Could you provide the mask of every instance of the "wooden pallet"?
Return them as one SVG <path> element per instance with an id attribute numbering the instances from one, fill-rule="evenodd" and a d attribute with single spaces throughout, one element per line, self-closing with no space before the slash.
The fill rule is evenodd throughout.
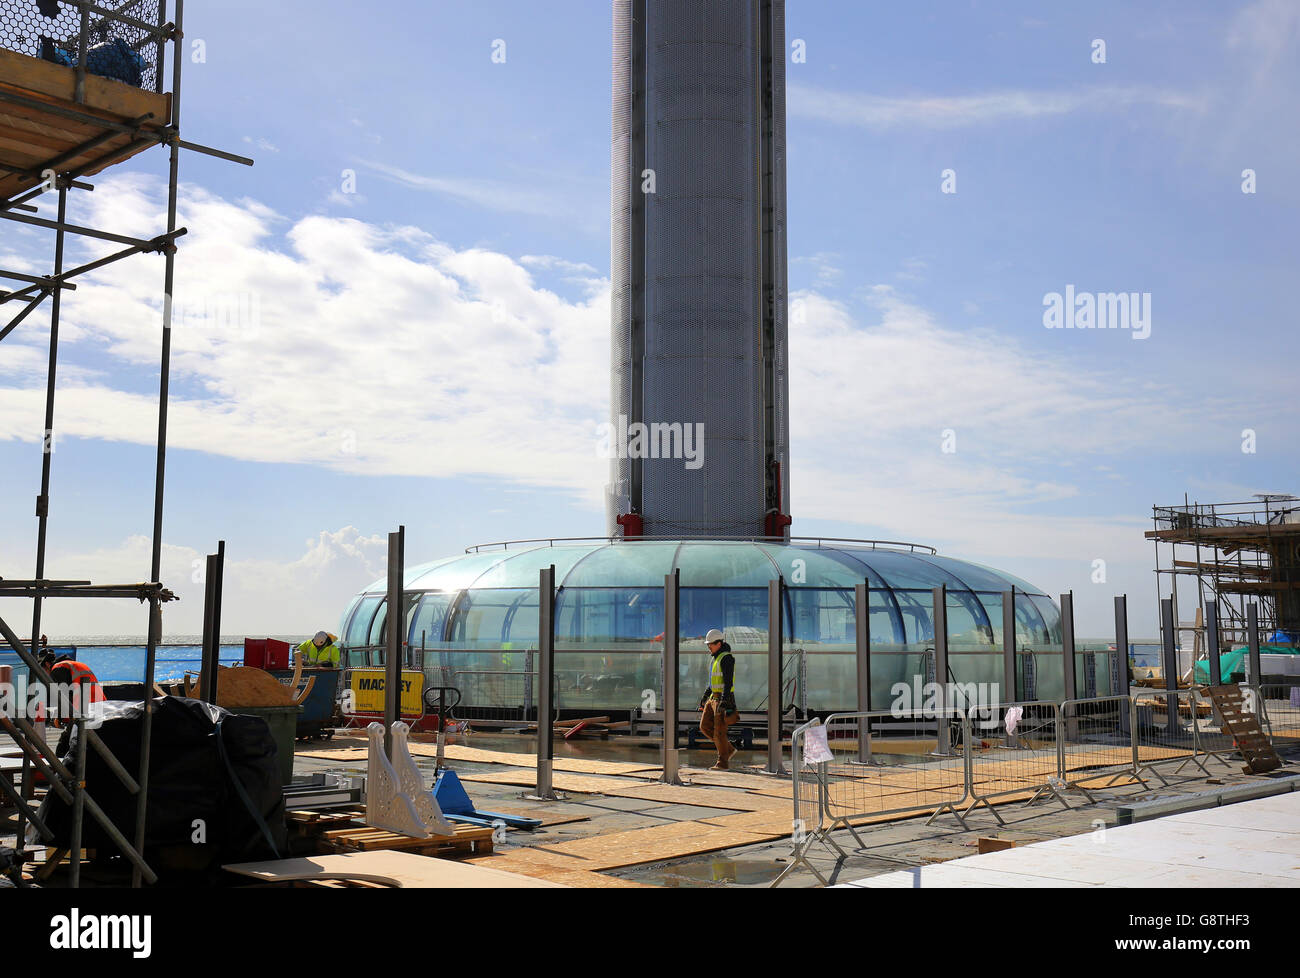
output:
<path id="1" fill-rule="evenodd" d="M 292 810 L 286 814 L 290 829 L 300 837 L 312 840 L 319 851 L 335 853 L 383 850 L 403 850 L 431 856 L 456 857 L 492 853 L 494 828 L 456 824 L 454 836 L 433 836 L 422 839 L 403 835 L 365 824 L 364 809 L 351 808 L 332 811 Z"/>
<path id="2" fill-rule="evenodd" d="M 382 850 L 402 850 L 429 856 L 455 857 L 473 855 L 482 855 L 492 852 L 494 829 L 490 827 L 456 826 L 454 836 L 434 836 L 424 839 L 414 838 L 370 826 L 359 826 L 326 830 L 321 833 L 321 845 L 328 851 L 343 853 Z"/>
<path id="3" fill-rule="evenodd" d="M 1231 734 L 1246 764 L 1242 771 L 1249 774 L 1261 774 L 1280 768 L 1282 763 L 1271 743 L 1260 727 L 1258 717 L 1245 709 L 1241 687 L 1235 684 L 1205 687 L 1227 731 Z"/>

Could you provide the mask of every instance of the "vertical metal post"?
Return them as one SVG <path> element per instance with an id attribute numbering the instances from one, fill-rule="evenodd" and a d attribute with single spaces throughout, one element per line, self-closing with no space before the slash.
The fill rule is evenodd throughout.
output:
<path id="1" fill-rule="evenodd" d="M 1250 602 L 1247 607 L 1248 666 L 1248 683 L 1260 689 L 1261 697 L 1263 681 L 1262 666 L 1260 654 L 1260 649 L 1257 602 Z"/>
<path id="2" fill-rule="evenodd" d="M 156 672 L 156 655 L 162 632 L 162 620 L 161 601 L 155 592 L 149 598 L 149 625 L 147 639 L 141 722 L 141 740 L 139 770 L 136 780 L 139 787 L 137 798 L 136 822 L 133 847 L 137 853 L 143 855 L 145 849 L 147 809 L 149 792 L 149 770 L 151 759 L 152 733 L 152 721 L 154 709 L 154 687 Z M 139 865 L 133 866 L 132 881 L 133 889 L 143 885 L 143 873 Z"/>
<path id="3" fill-rule="evenodd" d="M 1127 595 L 1117 595 L 1114 600 L 1117 668 L 1116 674 L 1119 678 L 1119 688 L 1111 691 L 1116 695 L 1128 695 L 1131 684 L 1127 606 Z"/>
<path id="4" fill-rule="evenodd" d="M 1009 591 L 1002 592 L 1003 669 L 1003 693 L 999 699 L 1004 703 L 1013 703 L 1017 702 L 1016 677 L 1016 638 L 1015 591 L 1014 587 Z M 1004 745 L 1009 748 L 1014 747 L 1014 736 L 1006 731 L 1004 723 Z"/>
<path id="5" fill-rule="evenodd" d="M 222 596 L 224 569 L 225 541 L 219 541 L 217 553 L 207 557 L 205 588 L 204 633 L 200 675 L 201 697 L 205 702 L 213 704 L 217 703 L 217 690 L 222 612 Z"/>
<path id="6" fill-rule="evenodd" d="M 855 586 L 857 711 L 864 714 L 871 710 L 871 663 L 869 609 L 870 598 L 869 581 L 865 580 Z M 859 720 L 858 731 L 858 760 L 865 765 L 871 761 L 871 748 L 869 719 L 864 717 Z"/>
<path id="7" fill-rule="evenodd" d="M 941 585 L 932 590 L 933 610 L 932 617 L 935 653 L 935 682 L 937 690 L 936 702 L 937 714 L 937 753 L 945 755 L 950 753 L 951 747 L 949 722 L 946 716 L 948 672 L 948 635 L 946 605 L 946 585 Z"/>
<path id="8" fill-rule="evenodd" d="M 1073 591 L 1060 595 L 1060 601 L 1062 624 L 1062 661 L 1064 684 L 1064 700 L 1077 699 L 1077 657 L 1073 603 Z M 1070 715 L 1066 719 L 1066 741 L 1077 741 L 1078 729 L 1077 719 L 1078 713 L 1077 708 L 1072 708 Z"/>
<path id="9" fill-rule="evenodd" d="M 404 593 L 404 526 L 400 526 L 398 531 L 388 534 L 387 590 L 385 642 L 385 719 L 384 724 L 385 752 L 392 759 L 392 725 L 400 719 L 402 684 L 402 643 L 405 620 Z"/>
<path id="10" fill-rule="evenodd" d="M 663 782 L 680 785 L 678 743 L 680 634 L 680 568 L 674 568 L 672 573 L 665 575 L 664 594 L 664 650 L 662 662 L 663 724 Z"/>
<path id="11" fill-rule="evenodd" d="M 73 798 L 73 811 L 70 844 L 70 863 L 69 878 L 70 888 L 80 888 L 81 856 L 85 803 L 85 790 L 88 743 L 87 738 L 86 713 L 90 705 L 90 686 L 84 677 L 79 675 L 74 702 L 77 712 L 76 716 L 77 750 L 75 762 L 75 778 L 72 786 Z"/>
<path id="12" fill-rule="evenodd" d="M 1176 692 L 1178 688 L 1178 656 L 1176 642 L 1176 624 L 1173 597 L 1161 600 L 1162 638 L 1162 665 L 1166 689 L 1171 694 L 1167 696 L 1167 730 L 1182 729 L 1178 711 L 1178 699 Z"/>
<path id="13" fill-rule="evenodd" d="M 783 639 L 783 599 L 784 583 L 783 578 L 779 577 L 769 582 L 768 595 L 768 624 L 769 638 L 768 661 L 768 702 L 767 725 L 768 751 L 767 773 L 772 774 L 785 774 L 781 747 L 783 697 L 782 693 Z"/>
<path id="14" fill-rule="evenodd" d="M 540 570 L 538 603 L 539 611 L 539 688 L 537 769 L 536 798 L 555 801 L 552 779 L 554 752 L 554 729 L 552 720 L 554 697 L 555 630 L 554 613 L 555 591 L 554 586 L 555 568 L 553 564 Z"/>
<path id="15" fill-rule="evenodd" d="M 159 406 L 150 582 L 159 584 L 161 576 L 162 524 L 163 513 L 170 372 L 172 313 L 175 277 L 175 242 L 170 239 L 164 250 L 165 262 L 162 342 L 160 357 Z M 148 765 L 152 732 L 153 696 L 157 644 L 161 638 L 161 604 L 154 598 L 151 603 L 141 727 L 142 732 L 140 786 L 137 811 L 136 850 L 143 853 L 147 799 Z M 181 48 L 184 0 L 176 0 L 175 33 L 173 37 L 173 81 L 171 126 L 176 133 L 170 144 L 168 199 L 168 234 L 177 230 L 181 85 L 183 58 Z M 133 887 L 141 886 L 142 874 L 138 867 L 133 870 Z"/>
<path id="16" fill-rule="evenodd" d="M 1217 599 L 1210 599 L 1205 601 L 1205 618 L 1208 672 L 1209 685 L 1216 686 L 1223 684 L 1220 653 L 1220 642 L 1218 608 Z"/>
<path id="17" fill-rule="evenodd" d="M 1076 650 L 1072 592 L 1060 595 L 1060 601 L 1062 624 L 1062 657 L 1064 681 L 1064 699 L 1069 700 L 1077 699 L 1077 657 Z"/>

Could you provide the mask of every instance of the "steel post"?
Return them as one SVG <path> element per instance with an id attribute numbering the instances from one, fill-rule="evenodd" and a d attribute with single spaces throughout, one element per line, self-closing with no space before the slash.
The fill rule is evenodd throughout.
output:
<path id="1" fill-rule="evenodd" d="M 855 624 L 857 699 L 857 710 L 865 714 L 871 710 L 871 662 L 870 639 L 870 600 L 869 581 L 865 580 L 855 586 Z M 858 728 L 858 761 L 865 764 L 871 762 L 871 746 L 869 720 L 864 717 Z"/>
<path id="2" fill-rule="evenodd" d="M 1258 615 L 1258 605 L 1254 602 L 1250 602 L 1247 607 L 1248 659 L 1248 682 L 1262 692 L 1263 677 L 1260 650 Z"/>
<path id="3" fill-rule="evenodd" d="M 1209 685 L 1214 686 L 1222 685 L 1223 681 L 1220 652 L 1220 642 L 1218 604 L 1217 600 L 1211 599 L 1205 602 L 1205 615 L 1208 673 Z M 1196 677 L 1193 670 L 1193 682 Z"/>
<path id="4" fill-rule="evenodd" d="M 767 773 L 772 774 L 785 774 L 781 742 L 783 697 L 782 690 L 783 643 L 783 614 L 784 580 L 780 577 L 769 581 L 768 594 L 768 693 L 767 730 L 768 746 Z"/>
<path id="5" fill-rule="evenodd" d="M 1162 667 L 1164 676 L 1165 688 L 1171 695 L 1167 696 L 1167 730 L 1171 732 L 1176 729 L 1183 730 L 1178 711 L 1178 655 L 1176 641 L 1176 623 L 1173 597 L 1161 600 L 1162 642 Z"/>
<path id="6" fill-rule="evenodd" d="M 1017 702 L 1016 677 L 1016 639 L 1015 588 L 1002 593 L 1003 673 L 1003 681 L 1002 694 L 999 698 L 1001 702 L 1012 703 Z M 1004 733 L 1004 746 L 1011 748 L 1015 746 L 1015 737 L 1009 733 Z"/>
<path id="7" fill-rule="evenodd" d="M 678 744 L 680 653 L 680 569 L 674 568 L 672 573 L 665 575 L 664 592 L 664 650 L 662 663 L 663 761 L 664 770 L 662 780 L 670 784 L 680 784 Z"/>
<path id="8" fill-rule="evenodd" d="M 1131 675 L 1128 628 L 1127 595 L 1119 595 L 1114 598 L 1114 604 L 1117 668 L 1115 673 L 1119 678 L 1119 688 L 1111 690 L 1113 695 L 1127 695 L 1131 685 Z"/>
<path id="9" fill-rule="evenodd" d="M 392 727 L 401 717 L 403 627 L 405 623 L 404 590 L 404 525 L 388 535 L 387 585 L 385 643 L 385 717 L 384 722 L 385 752 L 392 759 Z"/>
<path id="10" fill-rule="evenodd" d="M 545 800 L 556 800 L 553 785 L 554 734 L 553 719 L 554 707 L 555 623 L 555 564 L 539 570 L 539 592 L 538 597 L 539 619 L 538 642 L 539 650 L 538 731 L 536 797 Z"/>
<path id="11" fill-rule="evenodd" d="M 936 749 L 937 753 L 945 755 L 951 751 L 950 727 L 946 717 L 949 664 L 949 656 L 946 602 L 946 584 L 933 589 L 932 596 L 933 607 L 932 616 L 935 664 L 937 744 Z"/>

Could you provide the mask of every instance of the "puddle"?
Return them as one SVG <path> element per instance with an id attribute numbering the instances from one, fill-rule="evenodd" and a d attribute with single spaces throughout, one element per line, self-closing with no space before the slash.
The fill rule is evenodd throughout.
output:
<path id="1" fill-rule="evenodd" d="M 734 884 L 749 885 L 768 883 L 775 879 L 788 864 L 766 860 L 722 860 L 712 859 L 701 862 L 664 867 L 639 877 L 639 881 L 667 887 L 704 887 Z"/>

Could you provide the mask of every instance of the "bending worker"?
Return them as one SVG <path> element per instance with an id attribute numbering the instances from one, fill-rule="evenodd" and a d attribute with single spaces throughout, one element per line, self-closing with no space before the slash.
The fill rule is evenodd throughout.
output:
<path id="1" fill-rule="evenodd" d="M 700 731 L 715 743 L 719 759 L 712 769 L 719 770 L 728 769 L 730 757 L 736 753 L 727 736 L 727 729 L 740 718 L 735 703 L 733 686 L 735 661 L 728 643 L 723 640 L 723 632 L 712 628 L 704 638 L 711 655 L 710 685 L 700 702 L 701 712 Z"/>
<path id="2" fill-rule="evenodd" d="M 318 631 L 313 638 L 303 642 L 297 647 L 305 656 L 307 665 L 313 667 L 337 669 L 340 667 L 340 652 L 336 645 L 337 637 L 325 631 Z"/>

